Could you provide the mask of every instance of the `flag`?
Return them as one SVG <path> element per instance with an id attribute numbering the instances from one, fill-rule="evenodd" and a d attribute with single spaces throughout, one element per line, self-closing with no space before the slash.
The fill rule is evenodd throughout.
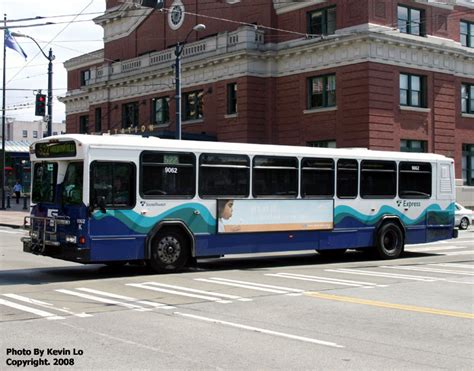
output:
<path id="1" fill-rule="evenodd" d="M 17 42 L 15 38 L 13 37 L 8 29 L 4 29 L 5 46 L 10 48 L 16 51 L 23 56 L 26 61 L 27 56 L 23 49 L 21 47 Z"/>

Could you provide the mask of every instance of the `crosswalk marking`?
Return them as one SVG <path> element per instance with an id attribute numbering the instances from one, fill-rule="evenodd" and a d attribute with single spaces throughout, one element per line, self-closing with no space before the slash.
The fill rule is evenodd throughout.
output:
<path id="1" fill-rule="evenodd" d="M 33 299 L 19 295 L 15 294 L 3 294 L 3 297 L 4 296 L 24 302 L 46 308 L 64 313 L 75 316 L 83 318 L 87 317 L 91 317 L 92 315 L 85 313 L 75 313 L 64 308 L 57 308 L 52 304 L 44 302 L 39 300 Z"/>
<path id="2" fill-rule="evenodd" d="M 127 286 L 131 286 L 155 291 L 168 293 L 180 296 L 190 297 L 194 298 L 226 304 L 231 302 L 231 300 L 222 300 L 225 299 L 230 299 L 237 300 L 242 298 L 238 296 L 211 292 L 202 290 L 193 289 L 185 287 L 164 284 L 153 282 L 143 282 L 145 283 L 133 284 L 127 284 Z"/>
<path id="3" fill-rule="evenodd" d="M 63 319 L 66 317 L 59 316 L 52 313 L 37 309 L 20 304 L 3 299 L 0 299 L 0 305 L 2 305 L 6 306 L 26 312 L 31 313 L 49 320 L 58 320 Z"/>
<path id="4" fill-rule="evenodd" d="M 55 291 L 65 294 L 80 297 L 86 299 L 103 303 L 126 307 L 127 308 L 138 311 L 149 311 L 153 309 L 143 307 L 138 305 L 129 303 L 121 302 L 116 300 L 100 297 L 93 295 L 83 293 L 64 289 L 59 289 Z"/>
<path id="5" fill-rule="evenodd" d="M 445 273 L 450 274 L 461 275 L 474 276 L 474 272 L 461 271 L 457 271 L 444 269 L 439 269 L 426 267 L 412 266 L 381 266 L 381 268 L 388 269 L 408 270 L 415 271 L 427 272 L 438 273 Z"/>
<path id="6" fill-rule="evenodd" d="M 328 283 L 345 286 L 358 287 L 370 288 L 375 287 L 386 287 L 386 285 L 379 285 L 374 283 L 348 280 L 339 279 L 326 277 L 307 275 L 298 274 L 290 273 L 279 273 L 275 274 L 266 274 L 266 276 L 270 276 L 290 279 L 307 281 L 324 283 Z"/>
<path id="7" fill-rule="evenodd" d="M 130 302 L 135 302 L 139 304 L 142 304 L 151 306 L 156 308 L 165 309 L 171 309 L 175 308 L 175 307 L 160 303 L 136 299 L 134 298 L 121 295 L 114 294 L 107 292 L 102 291 L 88 288 L 77 288 L 77 291 L 78 290 L 91 293 L 113 298 L 118 299 L 124 300 Z"/>
<path id="8" fill-rule="evenodd" d="M 441 251 L 458 250 L 465 249 L 465 246 L 445 246 L 425 247 L 416 247 L 416 245 L 410 248 L 409 251 L 416 252 L 430 252 Z"/>
<path id="9" fill-rule="evenodd" d="M 362 275 L 380 277 L 400 279 L 427 282 L 434 282 L 440 279 L 433 277 L 422 276 L 418 276 L 381 272 L 370 271 L 358 269 L 346 269 L 342 268 L 340 269 L 326 269 L 325 271 L 329 272 L 349 274 L 358 275 Z"/>
<path id="10" fill-rule="evenodd" d="M 252 290 L 260 291 L 279 294 L 286 294 L 290 293 L 290 295 L 300 294 L 304 291 L 295 289 L 284 287 L 275 286 L 244 281 L 226 279 L 224 278 L 213 277 L 209 279 L 203 279 L 199 278 L 194 280 L 198 281 L 212 283 L 236 287 L 244 288 Z"/>

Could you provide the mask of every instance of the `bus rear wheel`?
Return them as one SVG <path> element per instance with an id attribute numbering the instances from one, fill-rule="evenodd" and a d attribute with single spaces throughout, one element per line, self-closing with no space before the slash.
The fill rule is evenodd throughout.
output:
<path id="1" fill-rule="evenodd" d="M 160 231 L 153 240 L 151 248 L 151 255 L 149 264 L 153 270 L 159 273 L 170 273 L 179 271 L 185 266 L 189 258 L 189 247 L 187 241 L 179 232 L 174 229 Z"/>
<path id="2" fill-rule="evenodd" d="M 399 257 L 403 251 L 404 247 L 404 241 L 403 234 L 401 229 L 396 223 L 389 222 L 382 225 L 378 231 L 376 239 L 376 244 L 375 249 L 377 254 L 379 258 L 384 259 L 394 259 Z"/>

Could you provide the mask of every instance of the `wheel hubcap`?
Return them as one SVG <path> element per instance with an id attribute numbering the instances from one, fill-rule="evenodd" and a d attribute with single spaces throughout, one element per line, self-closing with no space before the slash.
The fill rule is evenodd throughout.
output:
<path id="1" fill-rule="evenodd" d="M 390 231 L 386 233 L 383 239 L 383 243 L 384 247 L 387 251 L 392 251 L 396 250 L 398 243 L 398 238 L 395 232 Z"/>
<path id="2" fill-rule="evenodd" d="M 181 246 L 178 240 L 172 236 L 168 236 L 160 240 L 157 249 L 157 253 L 159 258 L 163 263 L 168 264 L 172 264 L 176 262 L 179 258 L 181 253 Z"/>

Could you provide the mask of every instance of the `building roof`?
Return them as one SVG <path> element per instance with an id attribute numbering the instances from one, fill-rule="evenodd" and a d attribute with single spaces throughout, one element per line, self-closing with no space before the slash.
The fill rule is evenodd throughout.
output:
<path id="1" fill-rule="evenodd" d="M 6 152 L 15 153 L 28 153 L 29 151 L 29 146 L 31 145 L 31 141 L 6 141 L 5 144 Z M 2 141 L 0 141 L 0 151 L 3 147 L 2 146 Z"/>

